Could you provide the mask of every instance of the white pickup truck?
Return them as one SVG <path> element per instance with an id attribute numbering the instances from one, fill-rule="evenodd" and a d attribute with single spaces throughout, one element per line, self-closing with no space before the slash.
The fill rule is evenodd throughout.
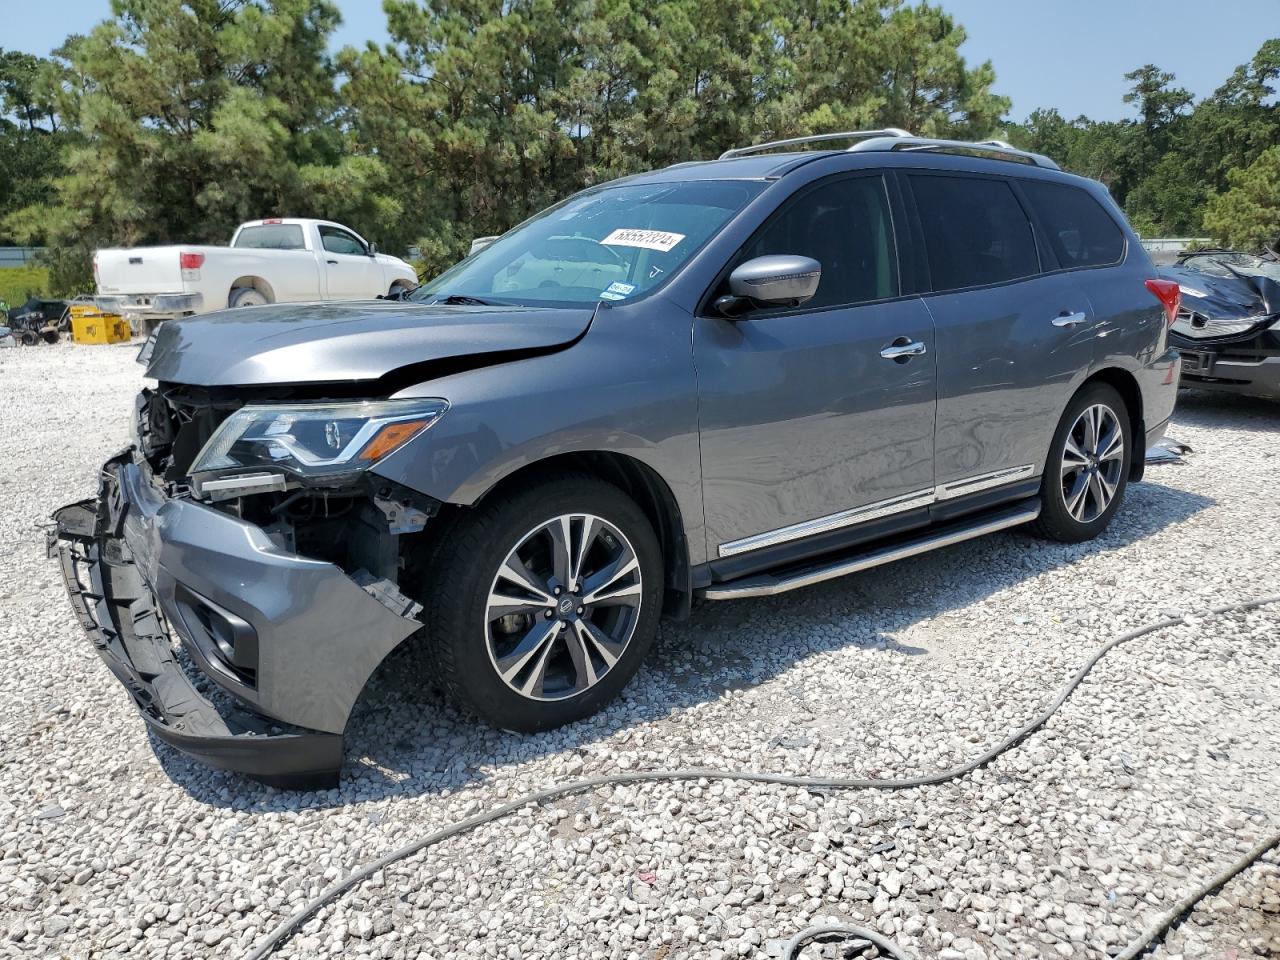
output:
<path id="1" fill-rule="evenodd" d="M 277 302 L 369 299 L 416 285 L 418 276 L 408 262 L 377 252 L 376 248 L 344 225 L 322 220 L 283 218 L 245 222 L 235 232 L 228 247 L 190 245 L 96 250 L 92 263 L 98 292 L 94 299 L 99 309 L 124 315 L 149 330 L 159 321 L 226 308 Z"/>

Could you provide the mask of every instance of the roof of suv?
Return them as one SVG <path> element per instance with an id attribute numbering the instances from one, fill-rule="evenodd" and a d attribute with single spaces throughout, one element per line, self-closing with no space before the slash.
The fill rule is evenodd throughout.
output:
<path id="1" fill-rule="evenodd" d="M 943 158 L 959 161 L 956 165 L 963 168 L 965 159 L 1008 164 L 1048 172 L 1061 173 L 1059 166 L 1047 157 L 1017 149 L 1002 140 L 971 142 L 915 137 L 904 131 L 892 128 L 882 131 L 858 131 L 780 141 L 732 150 L 714 160 L 685 162 L 624 179 L 632 183 L 656 183 L 676 181 L 740 179 L 762 180 L 778 178 L 801 166 L 822 158 L 837 156 L 873 156 L 882 161 L 893 155 L 893 165 L 903 165 L 902 158 L 909 156 L 929 156 L 931 165 L 950 166 L 936 161 Z M 829 140 L 856 139 L 854 145 L 844 149 L 815 148 L 768 152 L 772 148 L 800 145 L 806 141 Z"/>

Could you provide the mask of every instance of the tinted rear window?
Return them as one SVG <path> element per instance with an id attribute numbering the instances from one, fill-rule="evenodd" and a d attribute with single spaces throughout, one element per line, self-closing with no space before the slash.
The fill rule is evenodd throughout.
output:
<path id="1" fill-rule="evenodd" d="M 242 228 L 233 246 L 240 248 L 297 250 L 304 249 L 303 235 L 301 226 L 296 224 L 270 224 Z"/>
<path id="2" fill-rule="evenodd" d="M 926 175 L 912 175 L 912 187 L 924 231 L 933 289 L 942 291 L 1002 282 L 1036 274 L 1039 266 L 1031 225 L 1009 184 L 1000 180 Z"/>
<path id="3" fill-rule="evenodd" d="M 1039 181 L 1022 181 L 1022 188 L 1048 234 L 1047 240 L 1062 267 L 1102 266 L 1116 263 L 1121 259 L 1124 249 L 1124 236 L 1120 228 L 1097 201 L 1086 190 L 1063 184 Z"/>

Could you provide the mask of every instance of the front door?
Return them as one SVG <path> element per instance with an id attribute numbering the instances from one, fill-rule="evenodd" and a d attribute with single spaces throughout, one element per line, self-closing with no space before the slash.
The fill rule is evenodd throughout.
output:
<path id="1" fill-rule="evenodd" d="M 379 294 L 388 292 L 382 287 L 382 269 L 374 257 L 370 256 L 363 242 L 349 231 L 330 225 L 318 225 L 322 245 L 327 285 L 327 298 L 333 300 L 371 299 Z"/>
<path id="2" fill-rule="evenodd" d="M 944 500 L 1027 480 L 1041 473 L 1058 420 L 1093 357 L 1099 321 L 1072 273 L 1044 273 L 1030 220 L 1011 183 L 1004 178 L 913 173 L 907 177 L 922 226 L 934 294 L 925 298 L 935 324 L 938 349 L 938 396 L 936 466 L 939 498 Z"/>
<path id="3" fill-rule="evenodd" d="M 880 175 L 846 175 L 812 184 L 787 201 L 738 254 L 733 265 L 766 254 L 794 254 L 812 257 L 823 266 L 816 297 L 796 309 L 757 310 L 734 321 L 711 313 L 695 320 L 694 353 L 699 393 L 702 467 L 709 556 L 715 561 L 779 549 L 800 551 L 891 517 L 925 516 L 932 495 L 936 378 L 932 321 L 920 298 L 900 298 L 894 224 L 884 180 Z"/>

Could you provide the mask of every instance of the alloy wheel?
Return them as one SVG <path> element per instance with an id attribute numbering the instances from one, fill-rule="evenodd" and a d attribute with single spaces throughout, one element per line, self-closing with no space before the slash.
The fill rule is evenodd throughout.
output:
<path id="1" fill-rule="evenodd" d="M 621 658 L 638 622 L 643 593 L 640 563 L 630 542 L 615 526 L 594 515 L 577 513 L 557 516 L 528 532 L 508 554 L 490 586 L 485 612 L 485 640 L 492 665 L 505 684 L 523 697 L 540 701 L 562 700 L 582 693 L 599 683 Z"/>
<path id="2" fill-rule="evenodd" d="M 1084 409 L 1066 435 L 1061 461 L 1061 480 L 1064 502 L 1068 513 L 1079 523 L 1090 523 L 1103 514 L 1115 498 L 1124 465 L 1124 433 L 1116 413 L 1106 404 L 1094 404 Z"/>

